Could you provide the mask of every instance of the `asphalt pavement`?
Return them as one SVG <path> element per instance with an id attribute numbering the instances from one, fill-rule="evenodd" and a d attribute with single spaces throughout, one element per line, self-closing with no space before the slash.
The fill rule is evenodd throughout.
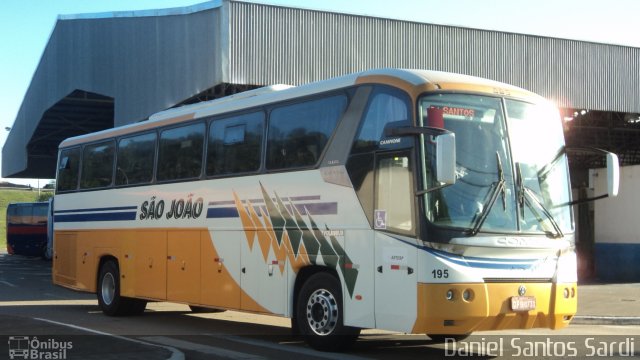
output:
<path id="1" fill-rule="evenodd" d="M 11 359 L 105 359 L 109 360 L 144 359 L 181 360 L 185 358 L 184 353 L 174 347 L 158 345 L 140 339 L 102 332 L 91 329 L 22 314 L 16 314 L 15 310 L 17 305 L 37 307 L 36 303 L 57 302 L 71 297 L 80 303 L 86 299 L 95 299 L 95 295 L 74 292 L 51 284 L 50 262 L 39 258 L 9 255 L 4 251 L 0 251 L 0 358 L 6 355 Z"/>
<path id="2" fill-rule="evenodd" d="M 588 283 L 588 284 L 578 284 L 578 311 L 572 322 L 576 324 L 613 325 L 640 325 L 640 283 Z"/>
<path id="3" fill-rule="evenodd" d="M 0 314 L 0 332 L 7 341 L 0 341 L 0 355 L 9 354 L 9 358 L 22 359 L 111 359 L 115 360 L 138 359 L 151 359 L 184 360 L 184 353 L 174 348 L 153 344 L 145 341 L 93 331 L 89 329 L 75 328 L 41 319 L 35 319 L 22 316 L 16 316 Z"/>

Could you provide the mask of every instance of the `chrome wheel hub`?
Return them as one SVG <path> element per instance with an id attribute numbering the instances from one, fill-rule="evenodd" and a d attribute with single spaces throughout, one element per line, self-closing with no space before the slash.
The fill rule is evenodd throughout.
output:
<path id="1" fill-rule="evenodd" d="M 112 301 L 114 300 L 115 294 L 115 279 L 111 273 L 106 273 L 102 280 L 101 290 L 101 294 L 103 302 L 107 305 L 111 305 Z"/>
<path id="2" fill-rule="evenodd" d="M 339 314 L 338 309 L 338 303 L 332 293 L 324 289 L 319 289 L 311 294 L 307 303 L 306 310 L 306 315 L 308 323 L 313 332 L 321 336 L 330 334 L 335 330 L 337 323 Z"/>

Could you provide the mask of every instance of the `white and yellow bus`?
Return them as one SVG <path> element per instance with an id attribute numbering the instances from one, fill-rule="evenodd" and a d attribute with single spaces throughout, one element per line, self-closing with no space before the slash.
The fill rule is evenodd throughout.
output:
<path id="1" fill-rule="evenodd" d="M 569 177 L 561 120 L 553 106 L 542 98 L 517 87 L 464 75 L 418 70 L 383 69 L 367 71 L 298 87 L 274 86 L 158 113 L 147 121 L 68 139 L 60 144 L 55 205 L 54 283 L 68 288 L 97 293 L 100 306 L 108 316 L 142 313 L 148 300 L 185 303 L 196 309 L 230 309 L 290 317 L 293 329 L 301 333 L 314 348 L 340 350 L 354 341 L 362 328 L 376 328 L 441 337 L 485 330 L 567 327 L 577 310 L 576 259 Z"/>

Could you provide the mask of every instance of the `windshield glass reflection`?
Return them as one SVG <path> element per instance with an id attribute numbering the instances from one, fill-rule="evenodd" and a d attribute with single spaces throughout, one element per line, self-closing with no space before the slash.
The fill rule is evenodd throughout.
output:
<path id="1" fill-rule="evenodd" d="M 505 232 L 544 233 L 554 238 L 572 230 L 572 221 L 569 207 L 559 205 L 568 202 L 570 189 L 562 128 L 557 112 L 553 108 L 512 100 L 503 100 L 499 98 L 461 94 L 437 94 L 423 97 L 420 103 L 423 126 L 442 126 L 456 134 L 456 184 L 426 193 L 424 197 L 427 219 L 436 225 L 466 229 L 472 235 L 478 232 Z M 429 169 L 432 161 L 427 157 L 425 161 L 425 179 L 427 188 L 436 187 Z M 425 152 L 429 155 L 431 139 L 425 139 Z"/>
<path id="2" fill-rule="evenodd" d="M 529 232 L 551 231 L 556 232 L 555 227 L 559 227 L 564 233 L 572 230 L 572 222 L 570 208 L 560 204 L 566 204 L 570 200 L 569 190 L 567 158 L 565 152 L 562 126 L 557 111 L 551 107 L 539 106 L 513 100 L 505 100 L 506 111 L 509 122 L 509 129 L 511 136 L 511 149 L 522 176 L 522 185 L 525 196 L 529 195 L 533 203 L 528 206 L 525 200 L 522 209 L 520 225 L 522 231 Z M 543 210 L 549 211 L 551 217 L 540 215 Z M 536 199 L 542 206 L 535 206 Z"/>

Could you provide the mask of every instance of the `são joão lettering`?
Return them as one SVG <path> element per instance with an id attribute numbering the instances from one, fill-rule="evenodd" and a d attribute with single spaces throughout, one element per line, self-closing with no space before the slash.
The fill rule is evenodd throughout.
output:
<path id="1" fill-rule="evenodd" d="M 145 201 L 141 204 L 139 218 L 141 220 L 146 220 L 153 219 L 158 220 L 163 218 L 163 216 L 167 219 L 196 219 L 200 217 L 202 213 L 204 205 L 203 198 L 200 197 L 194 200 L 192 195 L 190 195 L 185 199 L 172 199 L 169 207 L 165 207 L 165 200 L 161 199 L 157 199 L 154 195 L 149 201 Z"/>

